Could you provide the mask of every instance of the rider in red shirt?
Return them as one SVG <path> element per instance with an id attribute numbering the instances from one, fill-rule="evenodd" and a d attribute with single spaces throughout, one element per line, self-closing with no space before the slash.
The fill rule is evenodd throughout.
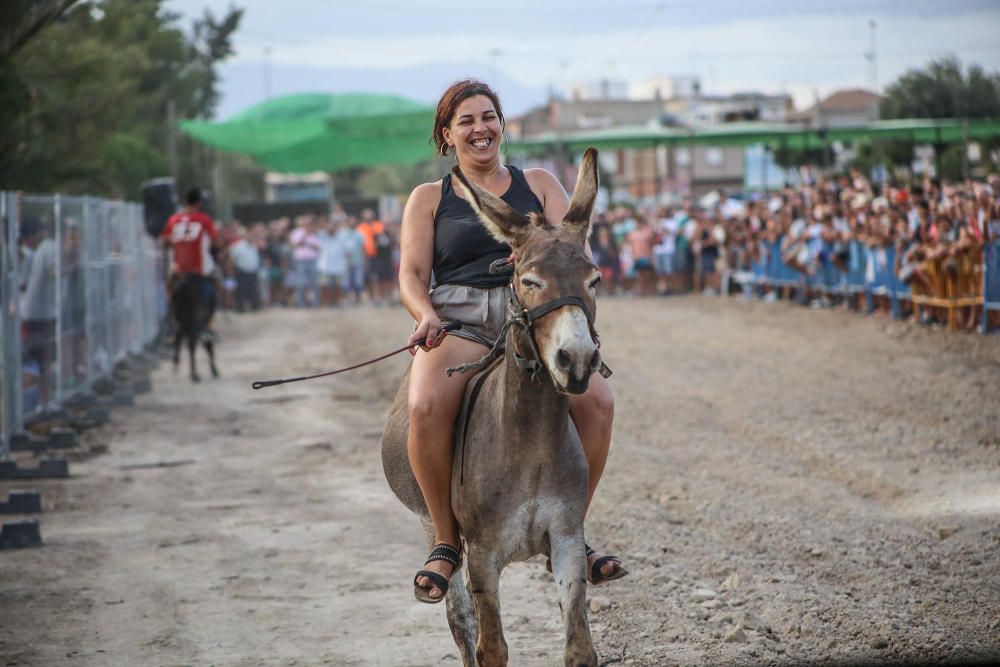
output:
<path id="1" fill-rule="evenodd" d="M 203 202 L 201 192 L 197 189 L 193 189 L 185 196 L 185 208 L 170 217 L 161 235 L 172 251 L 171 273 L 194 274 L 200 276 L 211 276 L 215 265 L 211 251 L 218 246 L 220 241 L 218 231 L 209 215 L 201 210 Z"/>
<path id="2" fill-rule="evenodd" d="M 202 211 L 203 199 L 201 191 L 195 187 L 186 193 L 184 209 L 169 218 L 161 236 L 172 252 L 171 267 L 172 280 L 185 278 L 199 281 L 203 296 L 210 306 L 209 312 L 214 312 L 215 304 L 215 282 L 213 276 L 215 265 L 214 256 L 220 248 L 221 239 L 210 215 Z"/>

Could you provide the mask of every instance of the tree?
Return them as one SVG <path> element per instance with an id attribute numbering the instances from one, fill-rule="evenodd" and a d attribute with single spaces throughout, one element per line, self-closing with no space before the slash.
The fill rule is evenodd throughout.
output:
<path id="1" fill-rule="evenodd" d="M 58 17 L 77 0 L 8 0 L 0 8 L 0 59 L 9 57 L 22 47 L 40 30 L 47 24 Z"/>
<path id="2" fill-rule="evenodd" d="M 954 56 L 948 56 L 931 62 L 923 69 L 911 69 L 902 75 L 886 89 L 881 105 L 881 117 L 886 119 L 901 118 L 1000 118 L 1000 74 L 985 72 L 980 66 L 972 64 L 964 72 L 961 62 Z"/>
<path id="3" fill-rule="evenodd" d="M 994 119 L 1000 118 L 1000 73 L 986 73 L 980 66 L 974 64 L 965 69 L 955 56 L 948 56 L 931 62 L 923 69 L 912 69 L 903 74 L 887 88 L 881 104 L 881 117 L 885 119 L 908 118 Z M 962 177 L 961 146 L 934 144 L 942 177 L 953 180 Z M 912 158 L 911 146 L 905 142 L 886 142 L 885 152 L 892 164 L 907 166 Z M 989 157 L 1000 143 L 996 140 L 983 141 L 985 168 L 990 169 Z"/>
<path id="4" fill-rule="evenodd" d="M 167 103 L 173 100 L 179 117 L 211 117 L 218 99 L 216 65 L 232 53 L 231 41 L 243 11 L 234 7 L 218 21 L 209 11 L 195 22 L 190 37 L 178 25 L 179 16 L 164 9 L 164 0 L 92 0 L 76 4 L 58 21 L 44 28 L 12 57 L 0 64 L 0 149 L 6 157 L 0 164 L 0 183 L 5 188 L 92 194 L 136 198 L 142 180 L 169 173 L 167 153 Z M 212 165 L 199 151 L 188 150 L 181 152 L 180 183 L 208 183 Z"/>

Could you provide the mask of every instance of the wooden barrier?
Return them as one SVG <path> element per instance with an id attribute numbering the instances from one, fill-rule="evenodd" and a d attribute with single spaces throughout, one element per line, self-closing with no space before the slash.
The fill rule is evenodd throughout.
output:
<path id="1" fill-rule="evenodd" d="M 981 249 L 973 249 L 955 256 L 942 257 L 926 261 L 921 266 L 922 274 L 926 277 L 926 282 L 915 279 L 912 284 L 912 295 L 911 299 L 919 314 L 921 307 L 934 307 L 946 309 L 949 329 L 954 331 L 959 329 L 958 309 L 965 307 L 980 307 L 984 304 L 983 285 L 983 255 Z"/>

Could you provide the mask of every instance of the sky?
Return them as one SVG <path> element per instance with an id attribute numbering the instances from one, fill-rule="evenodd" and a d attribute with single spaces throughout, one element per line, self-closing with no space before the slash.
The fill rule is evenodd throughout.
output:
<path id="1" fill-rule="evenodd" d="M 570 84 L 605 79 L 638 82 L 654 76 L 698 76 L 707 95 L 749 91 L 790 94 L 799 110 L 839 88 L 884 88 L 908 69 L 922 67 L 931 59 L 949 53 L 994 72 L 1000 70 L 1000 0 L 839 0 L 835 2 L 800 0 L 511 0 L 501 3 L 466 3 L 436 0 L 235 0 L 246 12 L 235 39 L 236 55 L 221 68 L 223 96 L 217 115 L 221 120 L 268 96 L 298 92 L 390 92 L 432 103 L 451 80 L 467 74 L 491 81 L 508 105 L 508 113 L 519 113 L 544 102 L 550 89 L 565 90 Z M 167 0 L 166 7 L 180 14 L 184 26 L 206 9 L 221 15 L 234 0 Z M 867 56 L 872 46 L 874 20 L 875 69 Z"/>

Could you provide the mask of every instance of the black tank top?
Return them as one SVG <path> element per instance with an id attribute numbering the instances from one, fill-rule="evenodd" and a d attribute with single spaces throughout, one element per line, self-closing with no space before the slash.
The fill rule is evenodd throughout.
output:
<path id="1" fill-rule="evenodd" d="M 451 173 L 443 177 L 441 197 L 434 220 L 435 235 L 433 268 L 435 285 L 451 284 L 462 285 L 485 289 L 504 285 L 509 282 L 509 276 L 489 274 L 489 265 L 495 260 L 505 258 L 511 254 L 510 246 L 497 241 L 487 232 L 469 203 L 454 192 L 451 181 Z M 523 214 L 543 212 L 542 204 L 530 188 L 521 170 L 513 166 L 507 166 L 511 176 L 511 185 L 501 198 L 515 210 Z"/>

